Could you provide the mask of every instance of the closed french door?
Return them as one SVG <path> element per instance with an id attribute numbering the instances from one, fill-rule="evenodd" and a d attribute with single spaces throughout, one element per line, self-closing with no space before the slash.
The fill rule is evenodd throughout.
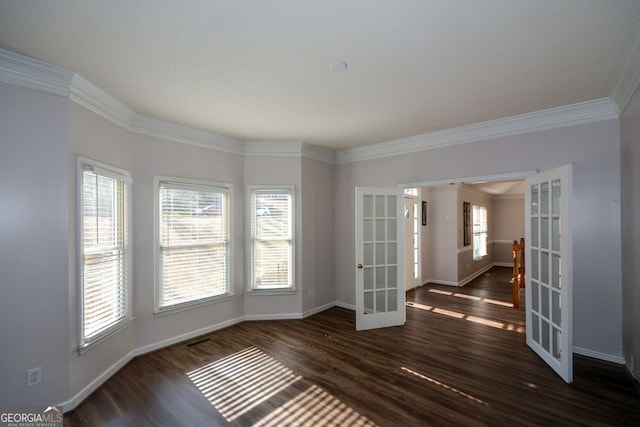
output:
<path id="1" fill-rule="evenodd" d="M 403 218 L 400 213 L 403 206 L 401 193 L 396 189 L 364 187 L 356 187 L 356 263 L 354 267 L 356 272 L 356 330 L 363 330 L 401 325 L 405 323 L 406 316 L 405 307 L 405 295 L 403 275 L 403 239 L 399 238 L 403 231 Z"/>
<path id="2" fill-rule="evenodd" d="M 571 383 L 573 378 L 572 328 L 572 278 L 571 245 L 569 221 L 571 192 L 571 164 L 541 173 L 526 178 L 525 208 L 526 216 L 525 232 L 526 242 L 526 257 L 529 267 L 526 273 L 526 335 L 527 343 L 566 383 Z"/>

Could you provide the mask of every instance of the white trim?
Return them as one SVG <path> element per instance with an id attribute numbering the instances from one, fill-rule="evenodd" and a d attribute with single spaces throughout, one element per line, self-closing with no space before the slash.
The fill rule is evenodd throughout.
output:
<path id="1" fill-rule="evenodd" d="M 506 181 L 526 178 L 528 176 L 538 173 L 538 170 L 525 170 L 527 171 L 514 172 L 510 172 L 498 174 L 479 176 L 459 177 L 448 179 L 434 181 L 416 182 L 402 185 L 404 187 L 439 187 L 464 183 L 501 181 Z M 441 189 L 436 191 L 442 191 Z"/>
<path id="2" fill-rule="evenodd" d="M 302 142 L 288 141 L 246 141 L 244 144 L 244 155 L 265 156 L 298 156 L 316 160 L 332 164 L 334 163 L 334 151 L 310 144 Z"/>
<path id="3" fill-rule="evenodd" d="M 501 262 L 495 262 L 494 261 L 493 266 L 500 267 L 514 268 L 513 267 L 513 263 Z"/>
<path id="4" fill-rule="evenodd" d="M 68 400 L 56 405 L 62 407 L 65 414 L 75 408 L 129 362 L 135 357 L 161 349 L 200 336 L 240 323 L 244 321 L 244 317 L 238 317 L 206 327 L 170 338 L 156 343 L 140 347 L 131 351 L 106 370 L 92 381 L 79 392 Z"/>
<path id="5" fill-rule="evenodd" d="M 289 142 L 263 141 L 246 141 L 244 145 L 244 152 L 246 155 L 265 156 L 300 156 L 302 152 L 303 143 L 293 141 Z"/>
<path id="6" fill-rule="evenodd" d="M 122 103 L 77 74 L 75 74 L 70 82 L 69 91 L 69 99 L 119 126 L 131 131 L 132 129 L 132 123 L 136 116 L 135 112 Z"/>
<path id="7" fill-rule="evenodd" d="M 234 297 L 233 286 L 233 246 L 234 225 L 233 218 L 233 184 L 196 179 L 192 179 L 155 175 L 153 199 L 154 203 L 153 221 L 154 229 L 154 246 L 153 251 L 154 261 L 154 279 L 153 283 L 154 293 L 154 316 L 158 317 L 178 312 L 202 307 L 206 305 L 229 301 Z M 161 221 L 160 196 L 160 187 L 163 182 L 171 184 L 173 188 L 182 188 L 192 191 L 202 190 L 226 194 L 227 198 L 226 224 L 227 228 L 227 293 L 162 307 L 160 304 L 162 283 L 160 255 L 160 225 Z"/>
<path id="8" fill-rule="evenodd" d="M 254 321 L 262 321 L 285 320 L 298 320 L 303 318 L 302 313 L 280 313 L 276 314 L 268 314 L 246 315 L 245 320 L 249 322 Z"/>
<path id="9" fill-rule="evenodd" d="M 618 80 L 611 94 L 611 97 L 618 107 L 620 117 L 625 110 L 631 98 L 640 84 L 640 30 L 635 38 L 628 56 Z"/>
<path id="10" fill-rule="evenodd" d="M 498 244 L 507 244 L 512 245 L 514 242 L 514 240 L 493 240 L 489 242 L 488 241 L 488 245 L 489 243 Z"/>
<path id="11" fill-rule="evenodd" d="M 440 147 L 456 145 L 536 131 L 552 129 L 617 118 L 640 82 L 640 35 L 636 41 L 611 98 L 603 98 L 464 126 L 335 152 L 327 149 L 300 142 L 268 142 L 248 141 L 173 123 L 135 113 L 123 104 L 72 71 L 5 50 L 0 48 L 0 81 L 15 85 L 66 97 L 118 125 L 137 133 L 202 147 L 239 154 L 260 155 L 298 155 L 334 164 L 339 164 L 416 152 Z"/>
<path id="12" fill-rule="evenodd" d="M 138 114 L 135 118 L 132 124 L 133 131 L 137 133 L 157 137 L 163 139 L 197 146 L 237 154 L 244 154 L 244 142 L 239 139 L 202 130 Z"/>
<path id="13" fill-rule="evenodd" d="M 458 287 L 462 287 L 492 268 L 493 268 L 494 264 L 493 263 L 489 263 L 488 265 L 475 272 L 468 276 L 458 282 Z"/>
<path id="14" fill-rule="evenodd" d="M 36 90 L 51 94 L 65 97 L 69 97 L 70 92 L 69 88 L 74 75 L 73 71 L 45 63 L 41 61 L 6 50 L 0 48 L 0 81 L 9 84 L 17 86 Z"/>
<path id="15" fill-rule="evenodd" d="M 249 260 L 248 269 L 248 275 L 249 279 L 246 285 L 246 295 L 279 295 L 296 294 L 298 287 L 296 281 L 297 262 L 296 241 L 297 218 L 296 211 L 296 186 L 292 184 L 285 185 L 247 185 L 246 192 L 246 228 L 249 232 L 246 241 L 246 247 L 248 251 L 245 256 Z M 290 267 L 289 272 L 290 286 L 284 287 L 265 288 L 255 287 L 255 268 L 254 251 L 255 247 L 254 232 L 254 227 L 255 223 L 254 218 L 257 214 L 254 210 L 254 198 L 259 194 L 276 194 L 289 196 L 290 200 L 290 232 L 291 252 Z M 283 239 L 272 239 L 275 240 L 285 240 Z"/>
<path id="16" fill-rule="evenodd" d="M 468 143 L 537 131 L 541 131 L 611 119 L 618 119 L 619 108 L 609 97 L 600 99 L 538 111 L 459 127 L 371 145 L 336 152 L 335 162 L 339 164 L 379 158 L 396 155 L 413 153 L 425 150 Z"/>
<path id="17" fill-rule="evenodd" d="M 328 303 L 321 306 L 316 307 L 310 310 L 308 310 L 302 313 L 302 318 L 306 318 L 314 315 L 327 310 L 336 306 L 338 304 L 334 302 L 331 303 Z"/>
<path id="18" fill-rule="evenodd" d="M 626 363 L 624 358 L 621 356 L 613 355 L 586 349 L 584 348 L 573 346 L 573 353 L 592 358 L 610 362 L 622 365 Z"/>
<path id="19" fill-rule="evenodd" d="M 446 286 L 459 287 L 459 286 L 458 282 L 451 281 L 447 281 L 435 279 L 428 279 L 422 286 L 430 284 L 430 283 L 435 284 L 444 285 Z"/>
<path id="20" fill-rule="evenodd" d="M 353 304 L 349 304 L 341 302 L 336 301 L 335 304 L 336 307 L 338 307 L 353 311 L 356 311 L 356 306 Z"/>
<path id="21" fill-rule="evenodd" d="M 128 363 L 133 359 L 135 351 L 131 351 L 111 366 L 92 381 L 80 391 L 69 399 L 56 405 L 57 406 L 62 408 L 63 413 L 66 413 L 74 409 L 79 405 L 109 379 Z"/>

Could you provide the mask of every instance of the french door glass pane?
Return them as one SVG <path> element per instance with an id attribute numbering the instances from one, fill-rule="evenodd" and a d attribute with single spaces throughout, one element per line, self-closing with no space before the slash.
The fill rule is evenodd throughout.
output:
<path id="1" fill-rule="evenodd" d="M 542 182 L 540 188 L 540 214 L 545 215 L 549 213 L 549 183 L 547 182 Z"/>
<path id="2" fill-rule="evenodd" d="M 364 289 L 367 290 L 373 289 L 374 285 L 374 272 L 373 268 L 369 267 L 365 267 L 364 270 Z"/>
<path id="3" fill-rule="evenodd" d="M 373 227 L 373 221 L 370 219 L 364 219 L 363 222 L 363 239 L 365 242 L 369 242 L 374 240 Z"/>
<path id="4" fill-rule="evenodd" d="M 386 282 L 385 267 L 377 267 L 375 268 L 376 284 L 376 289 L 381 289 L 385 288 L 386 284 Z"/>
<path id="5" fill-rule="evenodd" d="M 373 196 L 369 195 L 365 195 L 364 197 L 363 195 L 363 216 L 366 218 L 370 218 L 374 216 L 373 213 Z"/>
<path id="6" fill-rule="evenodd" d="M 552 184 L 552 209 L 551 213 L 554 215 L 558 215 L 560 212 L 560 203 L 561 191 L 560 180 L 553 180 L 551 186 Z"/>

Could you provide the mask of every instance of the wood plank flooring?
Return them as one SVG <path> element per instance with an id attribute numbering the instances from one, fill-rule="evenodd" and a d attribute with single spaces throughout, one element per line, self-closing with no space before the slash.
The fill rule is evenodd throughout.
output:
<path id="1" fill-rule="evenodd" d="M 351 426 L 506 425 L 582 425 L 593 426 L 640 425 L 640 399 L 637 386 L 623 367 L 574 355 L 574 383 L 568 386 L 525 345 L 524 309 L 511 309 L 510 268 L 494 268 L 463 288 L 426 285 L 408 293 L 407 322 L 405 326 L 356 333 L 354 312 L 336 307 L 303 320 L 247 322 L 134 359 L 64 419 L 64 424 L 71 426 L 228 426 L 341 425 Z"/>

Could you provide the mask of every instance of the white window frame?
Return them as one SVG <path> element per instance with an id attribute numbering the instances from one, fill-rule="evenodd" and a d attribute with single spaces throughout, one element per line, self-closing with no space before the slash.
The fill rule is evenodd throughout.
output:
<path id="1" fill-rule="evenodd" d="M 76 160 L 77 172 L 77 215 L 77 249 L 78 307 L 78 352 L 82 354 L 91 349 L 109 337 L 131 324 L 133 320 L 132 311 L 131 265 L 131 241 L 132 231 L 131 226 L 132 222 L 131 207 L 131 187 L 132 181 L 130 172 L 113 166 L 86 158 L 78 156 Z M 84 171 L 91 171 L 100 176 L 115 179 L 121 182 L 124 187 L 122 206 L 118 207 L 119 214 L 124 216 L 120 231 L 125 236 L 120 248 L 123 254 L 123 272 L 120 276 L 119 282 L 120 288 L 124 295 L 124 311 L 121 318 L 113 321 L 109 326 L 88 337 L 85 332 L 85 302 L 84 298 L 85 280 L 84 272 L 85 268 L 84 197 Z"/>
<path id="2" fill-rule="evenodd" d="M 296 206 L 295 189 L 295 185 L 251 185 L 247 187 L 247 201 L 248 221 L 247 228 L 249 231 L 248 255 L 249 263 L 249 281 L 247 289 L 248 294 L 272 295 L 292 294 L 296 292 L 296 270 L 295 266 L 296 254 L 296 217 L 295 212 Z M 291 250 L 291 259 L 288 260 L 290 265 L 288 278 L 289 282 L 287 286 L 277 287 L 257 287 L 256 282 L 255 259 L 255 243 L 256 239 L 254 225 L 254 218 L 256 214 L 254 199 L 255 194 L 285 194 L 291 197 L 290 216 L 290 234 L 289 238 Z"/>
<path id="3" fill-rule="evenodd" d="M 488 255 L 488 211 L 485 206 L 477 204 L 472 204 L 472 226 L 473 258 L 474 261 L 478 261 Z M 484 210 L 484 221 L 481 220 L 480 226 L 476 226 L 476 210 Z M 477 243 L 482 240 L 482 235 L 484 235 L 484 247 Z"/>
<path id="4" fill-rule="evenodd" d="M 229 300 L 233 297 L 233 273 L 232 259 L 233 247 L 231 238 L 233 229 L 231 212 L 233 188 L 232 184 L 164 176 L 154 176 L 154 315 L 160 316 Z M 170 305 L 161 305 L 163 287 L 161 248 L 161 213 L 162 209 L 160 197 L 160 187 L 164 182 L 176 188 L 183 187 L 189 190 L 197 190 L 199 187 L 208 192 L 212 191 L 225 193 L 227 198 L 226 209 L 222 212 L 226 217 L 226 233 L 227 237 L 226 244 L 226 292 L 222 294 Z"/>

